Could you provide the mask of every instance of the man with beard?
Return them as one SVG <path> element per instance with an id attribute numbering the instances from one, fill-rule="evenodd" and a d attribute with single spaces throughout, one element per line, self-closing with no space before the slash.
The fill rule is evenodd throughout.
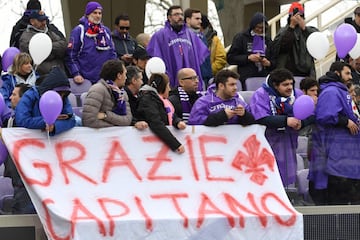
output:
<path id="1" fill-rule="evenodd" d="M 183 68 L 190 67 L 194 69 L 199 77 L 199 90 L 203 90 L 203 81 L 201 74 L 200 66 L 209 54 L 209 52 L 205 44 L 191 30 L 187 28 L 184 22 L 183 12 L 181 6 L 171 6 L 167 12 L 167 20 L 165 24 L 165 27 L 156 32 L 152 37 L 147 47 L 148 54 L 153 57 L 160 57 L 165 63 L 167 72 L 166 72 L 170 79 L 170 86 L 173 88 L 179 85 L 176 76 L 178 71 Z"/>
<path id="2" fill-rule="evenodd" d="M 108 60 L 117 58 L 112 41 L 111 32 L 107 27 L 102 24 L 102 6 L 97 2 L 88 2 L 86 6 L 84 16 L 79 20 L 80 24 L 74 28 L 71 32 L 66 53 L 66 64 L 70 74 L 73 78 L 74 82 L 80 84 L 84 82 L 84 78 L 90 80 L 93 84 L 99 81 L 102 65 Z"/>
<path id="3" fill-rule="evenodd" d="M 169 101 L 174 105 L 176 115 L 182 119 L 186 124 L 189 118 L 190 112 L 196 100 L 200 97 L 200 93 L 197 91 L 199 82 L 199 78 L 196 73 L 194 69 L 190 68 L 184 68 L 179 70 L 177 77 L 179 84 L 179 86 L 171 91 L 169 97 Z"/>
<path id="4" fill-rule="evenodd" d="M 294 79 L 292 74 L 289 70 L 282 68 L 274 70 L 269 74 L 265 83 L 253 94 L 250 105 L 251 111 L 258 123 L 266 126 L 265 135 L 274 153 L 279 170 L 283 185 L 286 187 L 295 182 L 296 178 L 297 164 L 296 155 L 298 132 L 299 129 L 307 124 L 294 117 L 293 110 L 293 106 L 295 99 L 302 95 L 303 95 L 302 90 L 294 88 Z"/>
<path id="5" fill-rule="evenodd" d="M 237 86 L 236 82 L 238 81 L 239 75 L 231 70 L 222 70 L 217 73 L 214 80 L 215 84 L 209 86 L 207 94 L 197 100 L 192 108 L 188 122 L 190 125 L 194 125 L 217 126 L 227 124 L 234 124 L 249 125 L 254 123 L 254 118 L 250 111 L 249 107 L 239 95 L 237 91 Z"/>
<path id="6" fill-rule="evenodd" d="M 315 113 L 316 119 L 316 126 L 313 130 L 312 138 L 313 142 L 311 159 L 309 169 L 309 191 L 315 203 L 319 205 L 327 204 L 332 205 L 345 204 L 360 204 L 360 155 L 359 150 L 360 146 L 359 121 L 353 112 L 351 104 L 352 98 L 350 97 L 346 84 L 352 81 L 351 68 L 347 63 L 337 61 L 332 64 L 329 71 L 319 79 L 320 91 Z"/>

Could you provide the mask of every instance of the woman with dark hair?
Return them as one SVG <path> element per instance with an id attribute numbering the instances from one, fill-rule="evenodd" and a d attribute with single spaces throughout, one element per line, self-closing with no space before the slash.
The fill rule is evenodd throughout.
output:
<path id="1" fill-rule="evenodd" d="M 145 85 L 140 89 L 137 107 L 137 120 L 142 120 L 147 122 L 151 130 L 172 150 L 180 154 L 185 152 L 184 146 L 177 140 L 166 126 L 168 125 L 172 125 L 176 128 L 182 130 L 186 128 L 186 124 L 174 113 L 174 108 L 168 99 L 170 88 L 168 75 L 160 73 L 153 73 L 150 78 L 149 85 Z"/>

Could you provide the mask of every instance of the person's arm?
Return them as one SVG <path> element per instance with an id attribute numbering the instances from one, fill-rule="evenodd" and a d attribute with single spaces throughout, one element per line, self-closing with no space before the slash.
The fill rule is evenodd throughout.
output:
<path id="1" fill-rule="evenodd" d="M 224 68 L 227 62 L 226 59 L 226 53 L 225 49 L 223 45 L 217 36 L 214 36 L 212 40 L 211 51 L 211 62 L 213 75 L 219 71 Z"/>
<path id="2" fill-rule="evenodd" d="M 142 120 L 146 121 L 148 123 L 149 127 L 155 135 L 159 137 L 166 145 L 168 145 L 171 150 L 176 151 L 181 145 L 181 144 L 170 131 L 165 124 L 161 119 L 161 115 L 159 107 L 156 103 L 154 99 L 148 94 L 146 94 L 140 98 L 137 111 L 140 116 L 142 116 Z"/>
<path id="3" fill-rule="evenodd" d="M 249 63 L 247 48 L 248 47 L 244 46 L 244 38 L 243 34 L 239 33 L 240 34 L 235 35 L 230 49 L 227 54 L 227 61 L 229 64 L 238 65 L 245 65 Z"/>
<path id="4" fill-rule="evenodd" d="M 81 75 L 80 67 L 78 57 L 82 44 L 81 40 L 80 39 L 81 31 L 81 27 L 77 26 L 71 32 L 68 44 L 66 51 L 65 59 L 65 63 L 69 71 L 71 76 L 74 77 Z"/>

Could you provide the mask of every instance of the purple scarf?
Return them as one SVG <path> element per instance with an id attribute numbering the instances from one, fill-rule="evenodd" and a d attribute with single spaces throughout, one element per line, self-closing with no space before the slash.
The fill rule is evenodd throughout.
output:
<path id="1" fill-rule="evenodd" d="M 112 111 L 117 114 L 120 115 L 126 115 L 126 101 L 124 100 L 124 96 L 125 90 L 123 89 L 119 89 L 119 87 L 115 85 L 113 81 L 109 80 L 106 80 L 106 82 L 111 90 L 116 102 L 114 107 Z"/>

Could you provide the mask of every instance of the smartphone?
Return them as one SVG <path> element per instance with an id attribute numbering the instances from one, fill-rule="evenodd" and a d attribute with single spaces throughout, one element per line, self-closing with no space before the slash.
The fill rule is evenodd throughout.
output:
<path id="1" fill-rule="evenodd" d="M 293 11 L 293 15 L 297 14 L 299 11 L 299 9 L 298 8 L 294 8 Z"/>

